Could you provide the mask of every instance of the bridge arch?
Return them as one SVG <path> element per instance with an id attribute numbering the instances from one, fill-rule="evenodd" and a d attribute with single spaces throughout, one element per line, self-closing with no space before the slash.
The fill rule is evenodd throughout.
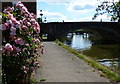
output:
<path id="1" fill-rule="evenodd" d="M 120 38 L 120 31 L 118 23 L 114 22 L 65 22 L 63 23 L 44 23 L 40 24 L 41 28 L 41 32 L 44 32 L 48 34 L 48 40 L 54 40 L 58 38 L 60 38 L 64 36 L 68 33 L 75 30 L 80 29 L 88 29 L 93 30 L 97 32 L 106 39 L 112 39 L 110 38 L 114 39 L 113 38 L 117 39 L 115 38 Z"/>
<path id="2" fill-rule="evenodd" d="M 93 27 L 89 28 L 90 27 L 86 28 L 88 27 L 84 28 L 79 27 L 79 28 L 76 29 L 76 28 L 71 29 L 67 31 L 62 34 L 61 34 L 59 38 L 65 37 L 67 34 L 76 30 L 83 29 L 83 30 L 87 29 L 89 33 L 90 32 L 94 32 L 92 33 L 94 34 L 98 33 L 96 34 L 99 35 L 104 39 L 111 39 L 115 40 L 111 37 L 118 37 L 119 36 L 115 31 L 111 31 L 104 28 L 102 28 L 98 29 L 97 27 Z M 109 35 L 109 36 L 108 37 L 108 35 Z"/>

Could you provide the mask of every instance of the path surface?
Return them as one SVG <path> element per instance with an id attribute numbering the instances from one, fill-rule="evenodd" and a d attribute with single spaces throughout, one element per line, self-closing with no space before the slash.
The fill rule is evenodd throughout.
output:
<path id="1" fill-rule="evenodd" d="M 66 50 L 59 46 L 53 42 L 44 42 L 45 50 L 45 54 L 40 58 L 43 60 L 41 64 L 42 66 L 42 68 L 37 69 L 35 77 L 37 80 L 38 81 L 42 78 L 46 79 L 45 83 L 46 82 L 109 82 L 109 80 L 103 77 L 100 77 L 100 74 L 95 70 L 88 65 L 81 59 L 80 59 L 74 55 L 70 53 Z"/>

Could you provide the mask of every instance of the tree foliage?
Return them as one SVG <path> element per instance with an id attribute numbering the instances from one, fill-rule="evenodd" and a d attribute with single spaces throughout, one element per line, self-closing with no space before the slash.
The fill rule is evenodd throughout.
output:
<path id="1" fill-rule="evenodd" d="M 93 18 L 93 19 L 97 19 L 95 18 L 99 16 L 99 15 L 108 14 L 110 17 L 111 15 L 111 21 L 116 21 L 120 22 L 120 0 L 116 2 L 114 0 L 110 1 L 111 0 L 107 1 L 100 2 L 102 3 L 99 5 L 98 6 L 96 9 L 96 12 Z"/>
<path id="2" fill-rule="evenodd" d="M 37 18 L 37 20 L 40 24 L 42 21 L 42 19 L 41 18 Z"/>

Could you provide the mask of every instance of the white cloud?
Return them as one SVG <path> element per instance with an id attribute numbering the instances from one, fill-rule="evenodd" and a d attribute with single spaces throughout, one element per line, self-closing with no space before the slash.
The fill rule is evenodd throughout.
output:
<path id="1" fill-rule="evenodd" d="M 93 13 L 94 15 L 93 9 L 94 11 L 97 6 L 98 6 L 99 2 L 100 1 L 94 0 L 89 1 L 87 0 L 38 0 L 38 2 L 45 2 L 52 5 L 60 5 L 58 4 L 62 5 L 60 4 L 66 5 L 67 3 L 67 9 L 66 14 L 68 10 L 68 12 L 71 12 L 74 14 L 78 14 L 74 16 L 76 16 L 80 14 L 86 14 L 86 13 L 88 14 L 87 17 L 77 18 L 79 17 L 72 19 L 68 19 L 70 18 L 61 13 L 55 12 L 53 12 L 47 11 L 47 8 L 45 12 L 44 10 L 43 12 L 44 15 L 42 16 L 45 16 L 47 18 L 48 22 L 52 21 L 56 21 L 55 22 L 64 20 L 66 22 L 72 22 L 76 21 L 74 22 L 85 21 L 92 21 L 92 18 L 94 16 L 89 16 L 88 17 L 89 13 Z M 101 15 L 103 16 L 99 16 L 94 20 L 93 21 L 100 21 L 102 19 L 104 21 L 110 21 L 110 16 L 108 19 L 107 15 Z M 39 18 L 39 16 L 40 12 L 38 10 L 37 14 Z"/>
<path id="2" fill-rule="evenodd" d="M 95 20 L 92 20 L 92 16 L 85 17 L 74 19 L 68 20 L 70 19 L 64 21 L 67 22 L 83 22 L 86 21 L 84 22 L 89 21 L 94 21 L 92 22 L 97 21 L 102 21 L 100 20 L 108 22 L 109 20 L 110 22 L 110 17 L 109 17 L 106 15 L 100 15 L 102 16 L 98 16 Z"/>
<path id="3" fill-rule="evenodd" d="M 62 13 L 54 12 L 43 11 L 44 16 L 43 14 L 43 16 L 47 18 L 48 22 L 51 21 L 61 21 L 66 19 L 66 15 L 65 17 Z M 38 13 L 38 17 L 40 16 L 39 13 L 40 14 L 39 10 L 37 13 Z"/>
<path id="4" fill-rule="evenodd" d="M 70 5 L 68 4 L 74 1 L 75 0 L 37 0 L 37 2 L 44 2 L 50 5 Z"/>
<path id="5" fill-rule="evenodd" d="M 110 21 L 110 19 L 111 17 L 106 14 L 102 15 L 101 15 L 97 17 L 94 21 L 98 21 L 102 20 L 103 21 Z"/>
<path id="6" fill-rule="evenodd" d="M 83 18 L 71 19 L 65 20 L 65 22 L 79 22 L 88 21 L 92 21 L 92 17 L 88 16 L 90 17 L 84 17 L 86 18 L 81 17 Z"/>
<path id="7" fill-rule="evenodd" d="M 67 9 L 69 11 L 83 13 L 83 14 L 89 12 L 90 12 L 90 11 L 95 9 L 98 4 L 96 0 L 86 1 L 88 0 L 77 0 L 76 2 L 70 3 Z"/>
<path id="8" fill-rule="evenodd" d="M 37 0 L 37 2 L 43 2 L 53 5 L 61 4 L 66 5 L 77 3 L 82 3 L 83 5 L 87 3 L 90 4 L 94 4 L 98 1 L 96 0 L 90 0 L 92 1 L 84 0 Z"/>
<path id="9" fill-rule="evenodd" d="M 47 18 L 47 22 L 58 22 L 56 21 L 61 22 L 64 20 L 64 22 L 78 22 L 91 21 L 101 21 L 102 18 L 102 21 L 110 21 L 110 17 L 109 17 L 106 15 L 102 15 L 98 16 L 95 20 L 92 20 L 92 16 L 85 17 L 72 19 L 67 18 L 67 17 L 60 13 L 54 12 L 43 11 L 43 15 L 44 14 L 43 16 L 44 16 Z M 40 14 L 39 10 L 38 13 L 39 14 Z M 43 17 L 43 18 L 44 18 L 45 17 Z"/>
<path id="10" fill-rule="evenodd" d="M 49 2 L 47 3 L 52 2 L 53 2 L 56 3 L 54 2 L 59 3 L 70 2 L 74 2 L 76 0 L 36 0 L 39 2 Z"/>

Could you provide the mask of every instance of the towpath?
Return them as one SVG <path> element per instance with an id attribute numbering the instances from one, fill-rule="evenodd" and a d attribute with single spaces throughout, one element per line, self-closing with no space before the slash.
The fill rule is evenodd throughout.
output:
<path id="1" fill-rule="evenodd" d="M 68 51 L 61 47 L 56 44 L 57 43 L 51 42 L 44 42 L 44 44 L 45 54 L 41 56 L 42 63 L 41 61 L 42 68 L 37 69 L 35 77 L 37 81 L 40 81 L 40 79 L 45 79 L 47 80 L 43 82 L 109 82 L 109 80 L 103 77 L 100 77 L 100 75 L 98 71 L 91 67 L 85 62 L 81 59 L 70 53 Z"/>

